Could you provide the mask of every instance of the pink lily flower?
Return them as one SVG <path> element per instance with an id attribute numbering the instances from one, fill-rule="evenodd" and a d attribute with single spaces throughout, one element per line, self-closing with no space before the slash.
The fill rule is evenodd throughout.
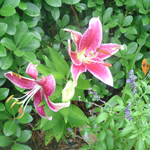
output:
<path id="1" fill-rule="evenodd" d="M 70 102 L 64 103 L 54 103 L 50 101 L 48 96 L 51 96 L 53 93 L 55 89 L 56 85 L 53 75 L 50 75 L 46 77 L 42 76 L 42 78 L 38 80 L 37 79 L 38 73 L 36 67 L 36 66 L 31 63 L 30 63 L 27 68 L 26 71 L 27 74 L 30 74 L 28 75 L 34 79 L 27 78 L 13 72 L 9 72 L 5 73 L 6 78 L 10 80 L 12 83 L 21 88 L 26 89 L 31 89 L 22 97 L 18 98 L 14 98 L 13 95 L 8 98 L 7 102 L 11 99 L 13 98 L 16 101 L 11 105 L 11 109 L 15 104 L 21 104 L 20 108 L 18 110 L 19 113 L 22 113 L 22 115 L 17 118 L 21 118 L 24 115 L 25 111 L 25 109 L 31 98 L 33 97 L 33 101 L 35 108 L 39 115 L 50 120 L 53 118 L 51 117 L 46 116 L 43 105 L 41 106 L 38 105 L 41 103 L 43 96 L 44 95 L 46 102 L 50 109 L 56 112 L 61 109 L 70 105 Z M 21 101 L 19 101 L 19 99 L 23 99 L 21 98 L 25 98 Z"/>
<path id="2" fill-rule="evenodd" d="M 70 40 L 68 40 L 68 52 L 70 56 L 73 63 L 72 68 L 71 66 L 71 71 L 74 82 L 74 86 L 78 85 L 77 84 L 77 81 L 80 74 L 87 71 L 87 70 L 97 78 L 103 82 L 108 85 L 113 86 L 113 78 L 111 73 L 108 67 L 111 67 L 112 65 L 108 63 L 104 62 L 105 59 L 116 53 L 119 49 L 123 49 L 123 46 L 121 45 L 109 43 L 110 44 L 101 44 L 102 40 L 102 26 L 100 21 L 99 18 L 92 18 L 89 23 L 89 27 L 88 28 L 83 35 L 79 32 L 68 29 L 63 29 L 71 33 L 71 37 L 74 42 L 76 46 L 76 51 L 71 51 L 71 47 Z"/>

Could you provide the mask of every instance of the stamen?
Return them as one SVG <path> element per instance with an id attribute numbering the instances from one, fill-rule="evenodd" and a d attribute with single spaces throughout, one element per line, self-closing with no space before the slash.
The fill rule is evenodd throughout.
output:
<path id="1" fill-rule="evenodd" d="M 14 75 L 20 78 L 21 79 L 22 78 L 21 75 L 17 74 L 13 72 L 12 71 L 12 75 Z"/>
<path id="2" fill-rule="evenodd" d="M 21 113 L 22 111 L 23 106 L 22 104 L 18 110 L 18 113 Z"/>
<path id="3" fill-rule="evenodd" d="M 112 65 L 108 63 L 104 62 L 103 65 L 109 67 L 113 66 Z"/>
<path id="4" fill-rule="evenodd" d="M 25 112 L 25 109 L 22 114 L 20 114 L 22 115 L 18 117 L 18 119 L 22 118 Z"/>
<path id="5" fill-rule="evenodd" d="M 110 53 L 104 50 L 98 50 L 101 52 L 106 54 L 111 55 Z"/>
<path id="6" fill-rule="evenodd" d="M 11 100 L 14 95 L 12 95 L 7 99 L 6 103 L 7 103 Z"/>
<path id="7" fill-rule="evenodd" d="M 11 109 L 16 103 L 20 100 L 17 100 L 14 102 L 13 103 L 11 106 Z"/>

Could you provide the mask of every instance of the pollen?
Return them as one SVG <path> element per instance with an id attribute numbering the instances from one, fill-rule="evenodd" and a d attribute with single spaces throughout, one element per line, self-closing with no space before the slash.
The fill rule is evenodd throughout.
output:
<path id="1" fill-rule="evenodd" d="M 20 114 L 22 115 L 18 117 L 18 119 L 22 118 L 25 112 L 25 109 L 22 114 Z"/>
<path id="2" fill-rule="evenodd" d="M 22 78 L 21 75 L 17 74 L 13 72 L 12 71 L 12 75 L 19 77 L 20 80 Z"/>
<path id="3" fill-rule="evenodd" d="M 23 106 L 22 104 L 18 110 L 18 113 L 21 113 L 22 111 Z"/>
<path id="4" fill-rule="evenodd" d="M 7 103 L 11 100 L 14 95 L 12 95 L 7 99 L 6 103 Z"/>

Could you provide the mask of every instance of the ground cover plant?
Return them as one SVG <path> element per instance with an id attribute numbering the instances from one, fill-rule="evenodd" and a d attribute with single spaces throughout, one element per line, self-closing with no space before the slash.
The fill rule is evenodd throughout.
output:
<path id="1" fill-rule="evenodd" d="M 127 150 L 131 149 L 140 150 L 145 150 L 150 149 L 150 104 L 149 100 L 150 96 L 150 75 L 149 71 L 150 57 L 150 38 L 149 34 L 150 28 L 150 0 L 110 0 L 106 1 L 102 0 L 13 0 L 0 0 L 0 25 L 1 29 L 0 34 L 0 128 L 0 147 L 5 147 L 13 150 L 32 149 L 25 143 L 31 138 L 33 130 L 42 130 L 45 134 L 45 145 L 47 145 L 54 137 L 58 143 L 60 139 L 66 141 L 67 136 L 82 138 L 87 144 L 79 149 L 108 150 L 114 150 L 118 149 Z M 30 131 L 26 128 L 26 124 L 32 124 L 34 117 L 33 113 L 39 115 L 39 120 Z M 82 128 L 81 135 L 76 135 L 73 128 Z M 89 138 L 92 133 L 98 139 L 92 143 Z M 85 105 L 85 110 L 81 109 L 79 105 L 75 105 L 77 101 Z"/>

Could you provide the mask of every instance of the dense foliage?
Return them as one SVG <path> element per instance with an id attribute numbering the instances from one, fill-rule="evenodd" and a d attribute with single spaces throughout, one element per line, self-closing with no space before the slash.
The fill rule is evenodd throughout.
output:
<path id="1" fill-rule="evenodd" d="M 65 140 L 65 136 L 71 132 L 66 129 L 76 127 L 85 126 L 81 133 L 86 135 L 85 140 L 89 143 L 88 136 L 93 132 L 96 136 L 98 141 L 94 143 L 85 145 L 82 149 L 106 150 L 121 149 L 128 150 L 132 148 L 136 150 L 145 150 L 150 149 L 150 110 L 149 100 L 150 96 L 150 78 L 149 74 L 145 75 L 141 67 L 142 61 L 145 57 L 150 65 L 150 54 L 149 50 L 150 46 L 150 1 L 148 0 L 92 0 L 0 0 L 0 7 L 0 73 L 0 147 L 6 147 L 12 144 L 11 150 L 31 149 L 28 145 L 22 144 L 30 139 L 33 131 L 25 129 L 24 125 L 28 123 L 32 122 L 33 118 L 30 113 L 32 112 L 36 113 L 32 101 L 28 105 L 22 118 L 18 119 L 18 113 L 19 105 L 15 105 L 11 108 L 13 103 L 13 99 L 6 103 L 7 98 L 13 94 L 17 97 L 25 93 L 24 89 L 19 88 L 8 81 L 4 75 L 7 71 L 12 71 L 25 77 L 29 77 L 25 72 L 26 68 L 30 62 L 37 65 L 37 69 L 40 74 L 46 76 L 52 74 L 56 81 L 56 89 L 50 100 L 54 102 L 62 102 L 62 91 L 65 87 L 66 83 L 72 78 L 70 71 L 71 61 L 67 51 L 68 49 L 68 44 L 67 40 L 71 38 L 70 34 L 62 29 L 67 28 L 78 31 L 82 33 L 87 29 L 89 21 L 92 17 L 99 17 L 102 24 L 103 32 L 103 39 L 102 43 L 116 43 L 124 46 L 124 50 L 118 52 L 113 56 L 104 61 L 113 65 L 109 68 L 113 76 L 114 85 L 112 89 L 87 72 L 80 75 L 74 94 L 71 101 L 83 101 L 88 111 L 92 105 L 96 105 L 95 114 L 91 114 L 88 118 L 80 108 L 72 104 L 68 107 L 64 108 L 57 112 L 50 110 L 46 104 L 44 107 L 46 114 L 53 117 L 51 121 L 44 118 L 41 118 L 34 128 L 35 130 L 42 129 L 45 133 L 45 142 L 46 146 L 53 138 L 56 138 L 57 142 L 61 139 Z M 75 45 L 72 41 L 72 50 L 76 49 Z M 97 101 L 102 103 L 102 105 L 97 105 Z M 105 100 L 106 97 L 110 99 Z"/>

